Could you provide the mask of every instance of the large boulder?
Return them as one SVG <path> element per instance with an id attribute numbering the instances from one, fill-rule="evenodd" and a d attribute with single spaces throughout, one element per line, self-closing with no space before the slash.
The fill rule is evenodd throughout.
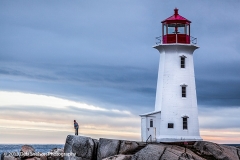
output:
<path id="1" fill-rule="evenodd" d="M 181 156 L 183 152 L 182 152 L 179 150 L 173 149 L 175 148 L 166 147 L 166 148 L 163 154 L 162 153 L 161 159 L 163 159 L 164 160 L 164 159 L 168 160 L 169 159 L 174 160 L 178 160 L 180 156 Z"/>
<path id="2" fill-rule="evenodd" d="M 193 147 L 198 153 L 200 156 L 204 157 L 214 157 L 215 159 L 222 160 L 238 160 L 240 159 L 239 157 L 237 148 L 235 147 L 223 145 L 220 145 L 215 143 L 204 141 L 199 141 L 195 143 Z"/>
<path id="3" fill-rule="evenodd" d="M 150 145 L 152 144 L 148 145 L 144 148 L 135 154 L 132 158 L 132 160 L 146 160 L 151 158 L 151 160 L 159 160 L 161 156 L 164 152 L 164 150 L 167 148 L 163 145 Z"/>
<path id="4" fill-rule="evenodd" d="M 161 160 L 169 160 L 167 159 L 176 160 L 203 160 L 205 159 L 200 157 L 190 150 L 180 146 L 172 145 L 165 145 L 166 148 L 164 152 L 161 157 Z"/>
<path id="5" fill-rule="evenodd" d="M 99 144 L 97 156 L 97 160 L 101 160 L 107 157 L 113 156 L 118 154 L 118 153 L 120 146 L 121 141 L 120 140 L 108 139 L 100 138 L 99 140 Z"/>
<path id="6" fill-rule="evenodd" d="M 119 152 L 118 154 L 127 154 L 132 152 L 138 148 L 139 144 L 137 142 L 131 141 L 123 141 L 125 140 L 121 141 Z"/>
<path id="7" fill-rule="evenodd" d="M 100 138 L 99 142 L 99 146 L 97 156 L 98 160 L 101 160 L 107 157 L 110 157 L 115 155 L 120 155 L 120 157 L 123 157 L 122 153 L 123 154 L 127 154 L 132 152 L 137 149 L 139 145 L 138 143 L 133 141 L 119 140 L 110 139 Z M 119 160 L 119 156 L 118 157 Z"/>
<path id="8" fill-rule="evenodd" d="M 66 142 L 64 147 L 64 151 L 65 155 L 64 156 L 64 160 L 91 160 L 96 159 L 96 155 L 95 155 L 98 142 L 97 140 L 93 140 L 92 138 L 88 137 L 78 136 L 72 135 L 68 135 L 66 139 Z"/>
<path id="9" fill-rule="evenodd" d="M 23 145 L 21 148 L 20 152 L 21 156 L 21 157 L 26 158 L 31 158 L 35 156 L 35 149 L 30 145 Z"/>

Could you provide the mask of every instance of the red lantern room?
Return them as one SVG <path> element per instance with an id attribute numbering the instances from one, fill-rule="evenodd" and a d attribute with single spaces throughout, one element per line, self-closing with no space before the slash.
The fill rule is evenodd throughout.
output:
<path id="1" fill-rule="evenodd" d="M 174 10 L 174 15 L 162 21 L 162 43 L 164 44 L 175 43 L 179 43 L 190 44 L 190 25 L 191 21 L 190 21 L 178 14 L 178 10 L 176 7 Z"/>

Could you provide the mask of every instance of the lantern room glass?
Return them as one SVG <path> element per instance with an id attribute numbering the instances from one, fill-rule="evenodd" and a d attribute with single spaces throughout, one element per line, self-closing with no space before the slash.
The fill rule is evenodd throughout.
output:
<path id="1" fill-rule="evenodd" d="M 190 42 L 190 24 L 176 23 L 168 23 L 170 24 L 163 23 L 162 28 L 163 43 L 185 43 L 189 44 Z"/>

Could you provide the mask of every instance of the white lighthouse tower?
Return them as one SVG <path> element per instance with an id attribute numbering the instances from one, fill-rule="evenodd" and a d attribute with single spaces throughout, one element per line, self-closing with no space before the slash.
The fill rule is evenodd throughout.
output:
<path id="1" fill-rule="evenodd" d="M 202 140 L 199 133 L 198 111 L 197 104 L 193 57 L 193 53 L 195 49 L 199 48 L 193 40 L 197 40 L 190 36 L 190 21 L 178 14 L 178 9 L 175 9 L 173 15 L 162 22 L 162 36 L 159 43 L 153 47 L 160 52 L 160 60 L 156 94 L 155 111 L 140 115 L 141 117 L 141 129 L 142 141 L 150 140 L 160 142 L 170 142 L 193 141 L 197 141 Z"/>

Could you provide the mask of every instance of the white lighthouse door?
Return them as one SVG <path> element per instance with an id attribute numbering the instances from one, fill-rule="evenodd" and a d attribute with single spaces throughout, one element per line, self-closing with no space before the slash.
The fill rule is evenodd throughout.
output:
<path id="1" fill-rule="evenodd" d="M 151 119 L 149 119 L 149 128 L 147 130 L 147 142 L 155 142 L 156 140 L 156 131 L 155 122 L 154 124 L 155 117 L 151 117 Z"/>
<path id="2" fill-rule="evenodd" d="M 148 136 L 152 135 L 151 136 L 151 138 L 147 141 L 150 142 L 148 141 L 152 142 L 155 142 L 156 140 L 156 128 L 154 127 L 150 127 L 149 130 Z"/>

